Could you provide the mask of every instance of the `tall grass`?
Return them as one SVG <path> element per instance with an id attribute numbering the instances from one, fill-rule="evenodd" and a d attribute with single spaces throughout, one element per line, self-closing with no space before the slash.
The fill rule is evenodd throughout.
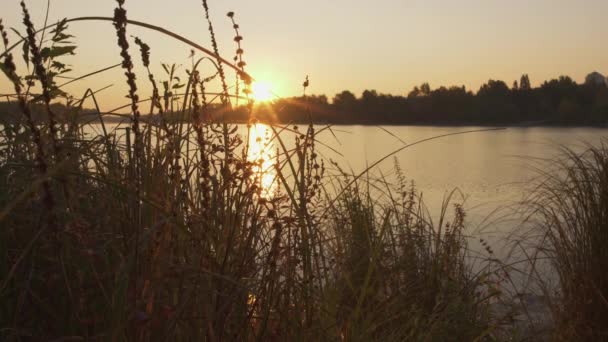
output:
<path id="1" fill-rule="evenodd" d="M 556 294 L 552 288 L 546 287 L 548 297 L 553 299 L 551 307 L 555 324 L 554 339 L 566 341 L 596 341 L 608 339 L 608 328 L 606 324 L 608 313 L 608 251 L 606 247 L 608 243 L 608 147 L 604 144 L 595 147 L 589 146 L 582 154 L 566 149 L 561 160 L 557 162 L 559 172 L 548 174 L 536 192 L 530 203 L 540 218 L 537 232 L 541 238 L 539 257 L 547 257 L 559 280 Z"/>
<path id="2" fill-rule="evenodd" d="M 237 66 L 220 57 L 206 0 L 203 8 L 213 43 L 212 51 L 190 44 L 207 55 L 194 61 L 184 84 L 177 83 L 173 68 L 166 67 L 167 75 L 158 78 L 149 69 L 154 50 L 139 38 L 134 40 L 149 74 L 137 79 L 128 32 L 129 21 L 124 0 L 120 0 L 113 19 L 129 92 L 130 126 L 112 130 L 105 122 L 108 114 L 99 112 L 97 95 L 89 90 L 80 101 L 72 101 L 66 113 L 55 113 L 51 103 L 66 95 L 55 81 L 65 71 L 60 58 L 75 49 L 66 42 L 68 19 L 55 26 L 49 47 L 28 19 L 25 42 L 37 70 L 33 77 L 19 76 L 5 28 L 1 27 L 5 48 L 1 67 L 14 87 L 21 112 L 1 124 L 0 139 L 0 339 L 8 341 L 43 340 L 213 341 L 228 340 L 459 340 L 490 339 L 493 333 L 489 304 L 496 295 L 490 268 L 474 273 L 466 262 L 465 215 L 461 207 L 446 202 L 438 224 L 433 224 L 416 189 L 400 178 L 396 186 L 382 181 L 384 200 L 378 201 L 362 176 L 331 175 L 316 151 L 318 131 L 314 125 L 301 129 L 271 125 L 273 139 L 279 148 L 272 166 L 276 184 L 271 194 L 264 190 L 261 179 L 265 161 L 248 155 L 251 141 L 238 133 L 238 128 L 213 113 L 232 110 L 231 95 L 225 68 L 232 70 L 251 111 L 254 103 L 247 96 L 252 79 L 244 70 L 240 35 L 237 29 Z M 91 101 L 96 107 L 94 124 L 85 122 L 84 101 Z M 144 99 L 137 85 L 147 78 L 153 93 Z M 216 96 L 209 91 L 210 83 L 219 75 L 222 86 Z M 99 124 L 103 132 L 93 137 L 86 134 Z M 142 114 L 156 114 L 157 120 L 142 120 Z M 143 22 L 139 25 L 162 32 L 169 32 Z M 211 60 L 211 69 L 202 68 L 202 60 Z M 293 134 L 295 143 L 287 143 L 287 136 Z M 141 112 L 148 101 L 149 112 Z M 233 27 L 239 28 L 230 12 Z"/>

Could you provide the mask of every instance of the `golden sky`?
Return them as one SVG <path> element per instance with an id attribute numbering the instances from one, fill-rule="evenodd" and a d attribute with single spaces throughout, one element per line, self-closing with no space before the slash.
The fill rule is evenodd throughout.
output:
<path id="1" fill-rule="evenodd" d="M 254 77 L 270 85 L 275 93 L 282 96 L 300 95 L 303 78 L 310 74 L 311 86 L 307 93 L 326 94 L 330 97 L 345 88 L 359 94 L 365 89 L 374 89 L 381 93 L 406 94 L 415 85 L 428 81 L 434 87 L 441 85 L 463 85 L 475 90 L 490 78 L 505 80 L 509 85 L 523 73 L 529 73 L 533 85 L 560 75 L 568 75 L 581 82 L 587 73 L 595 70 L 608 74 L 608 26 L 606 20 L 608 0 L 309 0 L 305 1 L 273 0 L 208 0 L 223 57 L 231 58 L 235 50 L 231 25 L 225 14 L 234 10 L 244 38 L 243 43 L 248 69 Z M 126 0 L 129 18 L 162 26 L 210 48 L 200 0 Z M 71 23 L 69 32 L 74 34 L 79 47 L 77 55 L 68 60 L 74 67 L 76 76 L 117 63 L 120 59 L 113 26 L 109 22 Z M 155 33 L 129 26 L 128 33 L 139 36 L 151 45 L 155 73 L 162 79 L 161 62 L 182 64 L 182 71 L 190 64 L 188 47 Z M 65 17 L 92 16 L 112 16 L 115 0 L 51 0 L 50 22 Z M 76 94 L 89 87 L 97 89 L 110 84 L 115 85 L 104 92 L 104 110 L 125 102 L 124 80 L 119 69 L 109 73 L 94 77 L 70 89 Z M 2 0 L 0 15 L 8 26 L 23 31 L 18 0 Z M 38 27 L 42 25 L 47 0 L 27 0 L 27 4 Z M 5 77 L 0 76 L 0 93 L 11 92 Z M 140 72 L 140 83 L 147 81 Z M 133 47 L 132 55 L 137 56 L 137 50 Z"/>

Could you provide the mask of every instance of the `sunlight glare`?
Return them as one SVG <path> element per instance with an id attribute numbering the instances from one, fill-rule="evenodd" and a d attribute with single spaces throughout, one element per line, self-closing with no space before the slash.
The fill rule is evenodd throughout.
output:
<path id="1" fill-rule="evenodd" d="M 252 86 L 252 90 L 253 96 L 256 101 L 258 101 L 262 102 L 271 100 L 273 98 L 273 94 L 270 87 L 267 83 L 261 82 L 255 82 Z"/>
<path id="2" fill-rule="evenodd" d="M 275 159 L 274 152 L 274 144 L 269 141 L 271 132 L 270 128 L 266 125 L 258 123 L 251 126 L 249 133 L 249 140 L 248 159 L 251 161 L 258 162 L 259 166 L 255 167 L 256 176 L 262 188 L 262 192 L 265 197 L 271 196 L 275 189 L 276 185 L 275 179 L 276 177 L 276 172 L 274 168 Z"/>

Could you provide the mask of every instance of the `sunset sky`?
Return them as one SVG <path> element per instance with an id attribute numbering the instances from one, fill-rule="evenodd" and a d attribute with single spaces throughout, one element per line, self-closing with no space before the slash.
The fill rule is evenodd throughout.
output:
<path id="1" fill-rule="evenodd" d="M 275 0 L 209 0 L 221 50 L 225 57 L 231 58 L 234 50 L 233 33 L 226 12 L 233 10 L 241 27 L 248 69 L 254 77 L 271 85 L 274 92 L 281 96 L 300 95 L 303 77 L 310 75 L 311 82 L 310 93 L 332 95 L 347 88 L 358 94 L 365 89 L 374 89 L 381 93 L 406 94 L 415 85 L 428 81 L 434 87 L 441 85 L 464 85 L 475 91 L 490 78 L 505 80 L 509 85 L 523 73 L 529 73 L 533 85 L 550 78 L 565 74 L 580 82 L 591 71 L 608 72 L 608 26 L 606 20 L 608 1 L 602 0 L 362 0 L 319 0 L 297 1 Z M 185 36 L 206 46 L 210 46 L 201 4 L 198 0 L 163 1 L 159 0 L 127 0 L 128 18 L 155 24 Z M 120 58 L 112 25 L 107 23 L 72 23 L 70 32 L 77 36 L 78 55 L 69 60 L 78 75 L 119 62 Z M 160 71 L 160 61 L 189 65 L 189 47 L 172 41 L 156 33 L 129 27 L 129 34 L 139 35 L 151 45 L 155 73 Z M 63 17 L 92 16 L 112 16 L 115 0 L 52 0 L 51 5 L 51 22 Z M 117 85 L 107 92 L 107 106 L 124 102 L 121 73 L 117 70 L 89 80 L 71 89 L 76 93 L 87 87 L 99 88 L 112 83 Z M 2 0 L 2 16 L 6 25 L 23 31 L 18 0 Z M 38 27 L 42 26 L 46 0 L 28 0 L 28 4 Z M 5 77 L 0 79 L 0 93 L 10 91 Z"/>

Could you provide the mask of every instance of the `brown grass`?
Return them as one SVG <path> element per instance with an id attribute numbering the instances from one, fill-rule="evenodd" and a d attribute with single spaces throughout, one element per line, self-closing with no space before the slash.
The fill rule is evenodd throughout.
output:
<path id="1" fill-rule="evenodd" d="M 6 341 L 39 340 L 217 341 L 224 340 L 486 340 L 494 333 L 488 305 L 496 295 L 491 285 L 492 270 L 473 273 L 467 263 L 467 244 L 464 235 L 464 210 L 446 201 L 439 225 L 433 225 L 415 188 L 400 178 L 395 186 L 383 180 L 387 201 L 375 201 L 364 175 L 330 175 L 316 151 L 318 128 L 312 124 L 303 130 L 271 125 L 271 137 L 279 147 L 273 166 L 277 186 L 271 195 L 262 188 L 260 169 L 265 162 L 248 157 L 249 141 L 239 134 L 238 127 L 212 115 L 212 111 L 230 111 L 232 104 L 224 68 L 233 69 L 242 90 L 252 82 L 243 65 L 232 65 L 219 56 L 206 0 L 203 5 L 213 43 L 212 52 L 181 37 L 176 37 L 208 55 L 193 63 L 185 85 L 175 82 L 175 69 L 166 65 L 167 75 L 156 77 L 148 67 L 154 60 L 153 48 L 136 39 L 153 91 L 148 98 L 138 98 L 128 37 L 128 25 L 135 24 L 175 36 L 162 28 L 127 20 L 124 1 L 119 1 L 114 20 L 129 92 L 131 126 L 109 131 L 92 90 L 60 117 L 48 109 L 45 116 L 52 121 L 36 120 L 30 113 L 40 99 L 29 90 L 41 89 L 45 106 L 65 95 L 53 76 L 62 71 L 39 67 L 58 63 L 72 48 L 49 50 L 33 39 L 37 32 L 28 24 L 28 42 L 38 75 L 23 92 L 24 78 L 18 76 L 9 44 L 1 55 L 3 70 L 14 84 L 22 115 L 18 120 L 3 122 L 0 133 L 0 337 Z M 90 98 L 96 106 L 95 123 L 84 123 L 83 101 Z M 149 114 L 158 115 L 158 120 L 140 121 L 140 109 L 145 101 L 150 101 Z M 219 100 L 209 93 L 209 80 L 220 75 Z M 92 137 L 83 134 L 100 124 L 104 133 Z M 241 37 L 237 42 L 237 60 L 242 61 Z M 211 57 L 211 69 L 203 68 L 201 60 Z M 71 20 L 60 23 L 63 33 Z M 295 143 L 289 144 L 286 137 L 293 134 Z M 101 20 L 97 18 L 78 18 L 74 20 Z M 168 113 L 179 120 L 166 120 Z"/>

